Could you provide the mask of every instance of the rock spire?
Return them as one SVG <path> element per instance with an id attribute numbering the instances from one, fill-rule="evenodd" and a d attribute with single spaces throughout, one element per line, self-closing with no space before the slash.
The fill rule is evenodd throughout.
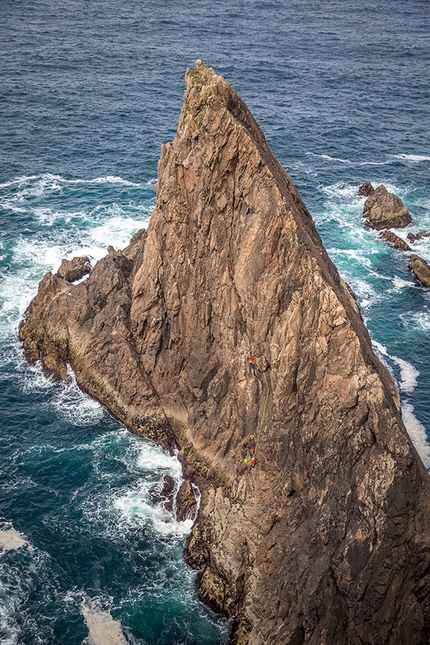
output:
<path id="1" fill-rule="evenodd" d="M 199 485 L 202 492 L 200 511 L 188 545 L 187 559 L 200 569 L 202 597 L 232 619 L 232 641 L 238 645 L 363 645 L 416 645 L 426 643 L 430 632 L 430 479 L 403 426 L 394 380 L 372 352 L 370 339 L 352 293 L 328 258 L 309 214 L 287 173 L 274 157 L 250 111 L 224 78 L 197 60 L 194 70 L 187 70 L 185 99 L 174 141 L 163 147 L 158 169 L 157 201 L 147 232 L 139 232 L 124 251 L 113 251 L 95 266 L 88 279 L 76 285 L 47 273 L 19 331 L 29 360 L 41 360 L 46 368 L 64 377 L 69 362 L 81 387 L 99 400 L 127 426 L 169 447 L 177 446 L 187 477 Z M 243 462 L 251 440 L 256 448 L 256 466 Z"/>

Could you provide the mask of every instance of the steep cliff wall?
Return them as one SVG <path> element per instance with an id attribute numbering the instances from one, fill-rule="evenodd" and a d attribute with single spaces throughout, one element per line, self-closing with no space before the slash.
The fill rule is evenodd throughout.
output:
<path id="1" fill-rule="evenodd" d="M 178 446 L 188 476 L 198 480 L 203 490 L 200 512 L 188 548 L 188 560 L 200 568 L 203 597 L 234 619 L 232 639 L 235 643 L 255 645 L 419 644 L 428 642 L 430 631 L 430 480 L 402 424 L 398 398 L 392 378 L 374 355 L 354 297 L 327 256 L 309 214 L 288 175 L 274 157 L 247 107 L 225 80 L 198 60 L 193 71 L 187 70 L 185 99 L 174 141 L 164 146 L 159 164 L 156 205 L 147 232 L 139 232 L 126 250 L 111 253 L 96 265 L 88 279 L 76 286 L 47 273 L 19 331 L 29 360 L 42 360 L 46 368 L 64 377 L 67 363 L 71 363 L 80 386 L 105 404 L 122 422 L 168 447 Z M 256 466 L 245 463 L 251 443 L 256 446 Z M 249 365 L 249 353 L 256 357 L 255 367 Z"/>

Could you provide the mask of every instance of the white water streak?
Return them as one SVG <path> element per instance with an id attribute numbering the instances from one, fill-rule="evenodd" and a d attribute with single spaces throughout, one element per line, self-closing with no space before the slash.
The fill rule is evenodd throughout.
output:
<path id="1" fill-rule="evenodd" d="M 428 441 L 425 427 L 420 422 L 413 413 L 414 409 L 413 405 L 409 403 L 402 403 L 402 418 L 414 445 L 418 452 L 426 468 L 430 468 L 430 446 Z"/>

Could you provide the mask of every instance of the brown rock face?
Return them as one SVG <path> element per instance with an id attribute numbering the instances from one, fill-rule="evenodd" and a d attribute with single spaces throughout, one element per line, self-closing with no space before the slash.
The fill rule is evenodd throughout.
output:
<path id="1" fill-rule="evenodd" d="M 373 191 L 366 201 L 363 208 L 363 217 L 367 218 L 365 222 L 365 226 L 379 230 L 392 227 L 397 228 L 403 228 L 413 221 L 406 207 L 398 196 L 388 192 L 385 186 L 381 185 Z"/>
<path id="2" fill-rule="evenodd" d="M 413 272 L 419 281 L 426 287 L 430 287 L 430 267 L 428 263 L 416 254 L 412 254 L 410 258 L 409 267 Z"/>
<path id="3" fill-rule="evenodd" d="M 413 243 L 422 239 L 426 237 L 430 237 L 430 232 L 422 231 L 419 232 L 415 234 L 413 233 L 408 233 L 407 237 L 409 241 Z"/>
<path id="4" fill-rule="evenodd" d="M 64 374 L 66 362 L 71 362 L 79 384 L 128 426 L 168 446 L 178 445 L 187 477 L 199 483 L 202 493 L 200 510 L 188 547 L 187 559 L 202 569 L 200 581 L 203 597 L 233 619 L 232 642 L 242 645 L 379 645 L 427 644 L 430 631 L 430 479 L 403 426 L 394 381 L 372 352 L 370 340 L 354 298 L 326 254 L 311 219 L 292 182 L 266 144 L 264 136 L 243 101 L 223 78 L 198 60 L 193 71 L 187 70 L 185 100 L 174 141 L 164 146 L 158 168 L 157 201 L 147 232 L 140 232 L 123 252 L 113 251 L 96 265 L 88 279 L 76 286 L 49 274 L 43 279 L 20 332 L 29 359 L 41 359 L 47 368 Z M 256 465 L 245 464 L 243 454 L 256 456 Z"/>
<path id="5" fill-rule="evenodd" d="M 63 259 L 60 267 L 56 275 L 61 278 L 69 282 L 73 282 L 78 280 L 90 273 L 91 269 L 90 261 L 88 257 L 74 257 L 71 261 L 69 260 Z"/>
<path id="6" fill-rule="evenodd" d="M 367 197 L 371 195 L 374 191 L 374 189 L 371 183 L 367 182 L 366 182 L 360 186 L 357 192 L 358 196 L 365 196 Z"/>
<path id="7" fill-rule="evenodd" d="M 380 237 L 391 244 L 397 249 L 410 251 L 411 247 L 401 238 L 391 231 L 387 230 L 380 234 Z"/>

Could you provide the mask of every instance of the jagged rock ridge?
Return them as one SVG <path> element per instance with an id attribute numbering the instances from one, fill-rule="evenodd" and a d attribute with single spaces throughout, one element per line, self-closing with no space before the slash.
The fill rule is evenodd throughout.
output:
<path id="1" fill-rule="evenodd" d="M 289 176 L 274 157 L 246 105 L 224 79 L 198 60 L 193 71 L 187 70 L 185 99 L 174 141 L 163 147 L 159 167 L 156 205 L 147 232 L 139 232 L 124 251 L 113 251 L 96 265 L 88 279 L 76 286 L 48 273 L 42 281 L 20 331 L 27 357 L 64 376 L 70 362 L 79 384 L 131 428 L 169 446 L 178 445 L 186 473 L 202 490 L 201 508 L 188 547 L 188 561 L 201 568 L 200 583 L 203 597 L 233 619 L 232 643 L 256 645 L 425 644 L 429 636 L 430 546 L 429 477 L 403 426 L 394 381 L 372 352 L 370 339 L 353 296 L 327 256 L 312 221 Z M 243 463 L 242 447 L 261 430 L 255 468 Z M 256 368 L 249 367 L 249 352 L 256 356 Z"/>

